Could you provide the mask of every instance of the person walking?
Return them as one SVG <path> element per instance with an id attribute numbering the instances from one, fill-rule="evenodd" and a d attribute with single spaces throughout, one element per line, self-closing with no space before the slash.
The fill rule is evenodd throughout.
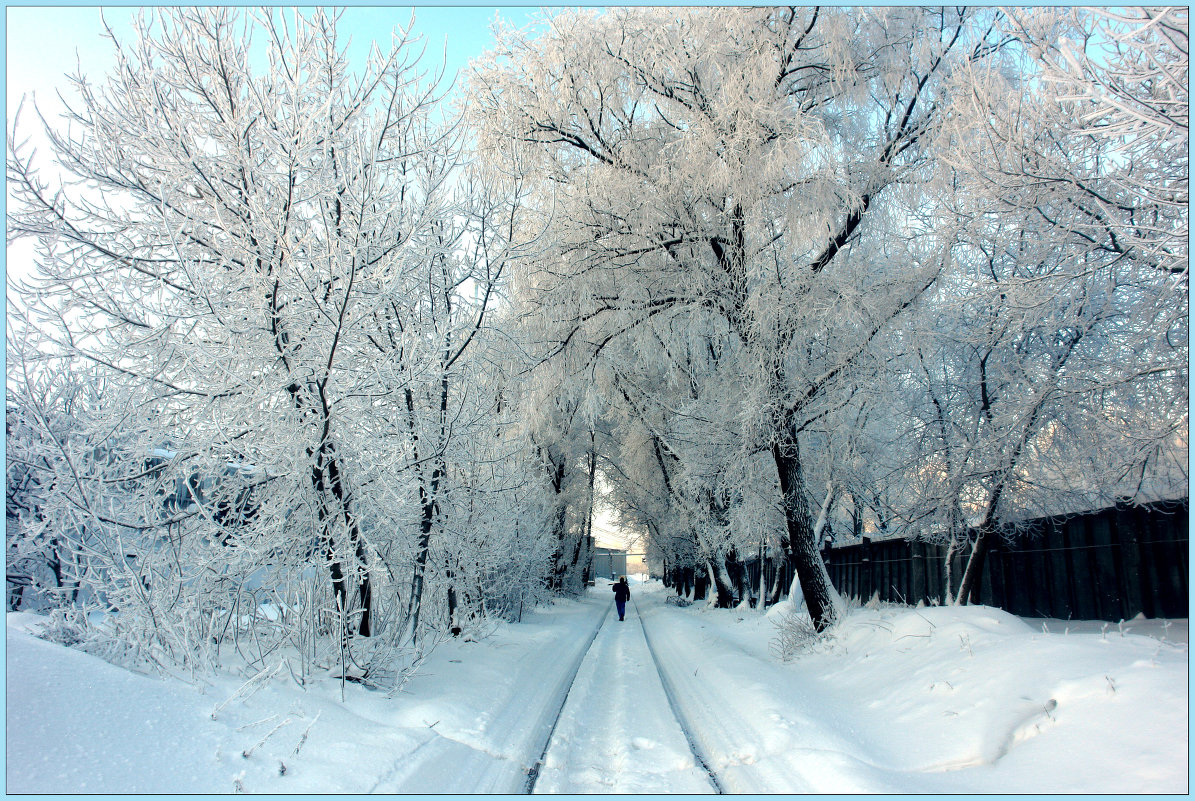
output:
<path id="1" fill-rule="evenodd" d="M 625 576 L 621 576 L 618 582 L 613 585 L 612 589 L 614 593 L 616 606 L 620 621 L 623 621 L 625 616 L 625 605 L 630 596 L 629 587 Z"/>

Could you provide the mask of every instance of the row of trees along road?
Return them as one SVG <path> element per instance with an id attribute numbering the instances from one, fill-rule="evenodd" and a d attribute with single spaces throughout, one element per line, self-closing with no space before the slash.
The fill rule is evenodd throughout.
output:
<path id="1" fill-rule="evenodd" d="M 347 64 L 333 14 L 172 8 L 143 21 L 103 82 L 75 75 L 68 126 L 43 126 L 54 161 L 40 160 L 16 119 L 8 153 L 9 238 L 35 242 L 38 271 L 10 300 L 8 393 L 10 601 L 28 585 L 66 610 L 95 603 L 112 610 L 106 642 L 158 663 L 217 664 L 230 647 L 261 664 L 296 649 L 302 678 L 331 663 L 393 686 L 434 637 L 582 586 L 595 496 L 603 486 L 624 524 L 646 532 L 649 555 L 667 569 L 705 572 L 724 605 L 749 593 L 774 602 L 785 587 L 746 588 L 742 562 L 757 555 L 790 562 L 814 624 L 824 629 L 841 607 L 819 555 L 820 537 L 845 525 L 962 542 L 976 535 L 975 566 L 1002 523 L 1121 496 L 1150 501 L 1187 483 L 1186 11 L 1004 13 L 993 9 L 620 9 L 555 12 L 527 31 L 499 30 L 496 47 L 465 76 L 460 105 L 446 104 L 404 35 L 360 65 Z M 971 568 L 959 600 L 977 595 Z"/>
<path id="2" fill-rule="evenodd" d="M 1133 18 L 1054 12 L 1013 17 L 993 9 L 620 10 L 558 14 L 535 35 L 509 30 L 469 84 L 485 146 L 536 179 L 549 228 L 542 257 L 517 268 L 522 322 L 542 328 L 544 373 L 599 395 L 612 430 L 607 472 L 625 521 L 648 531 L 649 547 L 665 565 L 704 567 L 723 602 L 745 590 L 734 586 L 737 563 L 758 553 L 781 554 L 794 565 L 813 622 L 822 629 L 839 604 L 819 556 L 819 535 L 834 507 L 879 526 L 962 542 L 971 527 L 979 536 L 961 598 L 976 597 L 976 569 L 996 526 L 1043 506 L 1073 510 L 1119 493 L 1139 499 L 1181 488 L 1186 479 L 1186 12 L 1140 12 Z M 1050 44 L 1068 38 L 1111 50 L 1097 61 Z"/>

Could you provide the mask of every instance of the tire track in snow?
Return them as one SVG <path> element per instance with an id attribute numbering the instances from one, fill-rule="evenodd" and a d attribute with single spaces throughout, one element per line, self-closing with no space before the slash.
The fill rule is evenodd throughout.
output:
<path id="1" fill-rule="evenodd" d="M 544 756 L 538 783 L 531 788 L 545 793 L 670 793 L 701 794 L 718 792 L 718 784 L 693 751 L 691 740 L 672 710 L 656 662 L 649 649 L 644 629 L 617 625 L 612 619 L 599 633 L 577 673 Z"/>
<path id="2" fill-rule="evenodd" d="M 823 709 L 808 689 L 788 686 L 793 678 L 785 666 L 773 663 L 768 657 L 750 653 L 732 638 L 722 637 L 716 625 L 704 634 L 698 619 L 658 602 L 663 598 L 647 596 L 647 618 L 652 619 L 652 647 L 692 739 L 728 794 L 884 793 L 898 791 L 889 774 L 867 760 L 856 743 L 858 736 L 854 730 L 820 718 Z"/>
<path id="3" fill-rule="evenodd" d="M 393 794 L 518 794 L 525 791 L 537 754 L 542 754 L 559 712 L 559 708 L 590 645 L 601 629 L 609 610 L 589 601 L 584 616 L 590 622 L 579 636 L 570 632 L 550 638 L 546 644 L 564 665 L 532 663 L 515 667 L 517 673 L 506 703 L 495 707 L 492 713 L 478 719 L 475 726 L 445 731 L 444 727 L 431 729 L 421 744 L 400 756 L 375 782 L 371 792 Z"/>
<path id="4" fill-rule="evenodd" d="M 744 678 L 739 664 L 746 651 L 730 659 L 724 654 L 708 654 L 709 647 L 738 649 L 728 641 L 697 643 L 701 626 L 676 628 L 664 614 L 666 608 L 648 599 L 648 617 L 652 618 L 651 650 L 687 733 L 726 794 L 811 793 L 818 789 L 805 778 L 800 760 L 793 761 L 794 732 L 786 730 L 795 722 L 775 715 L 776 705 L 769 692 L 761 687 L 767 679 Z M 764 677 L 774 673 L 766 664 L 758 663 Z M 808 751 L 808 743 L 802 741 L 800 751 Z M 700 666 L 700 678 L 693 668 Z"/>
<path id="5" fill-rule="evenodd" d="M 523 790 L 524 794 L 531 794 L 538 779 L 546 754 L 577 675 L 603 626 L 609 615 L 610 607 L 606 606 L 601 618 L 590 637 L 585 647 L 567 675 L 567 680 L 557 685 L 556 691 L 559 700 L 550 724 L 546 728 L 538 756 L 527 771 L 527 779 Z"/>
<path id="6" fill-rule="evenodd" d="M 636 615 L 642 629 L 645 641 L 674 717 L 683 733 L 692 753 L 706 773 L 717 794 L 727 794 L 725 789 L 710 765 L 710 761 L 704 753 L 692 731 L 691 725 L 686 719 L 678 703 L 675 689 L 662 667 L 636 602 L 632 599 Z"/>

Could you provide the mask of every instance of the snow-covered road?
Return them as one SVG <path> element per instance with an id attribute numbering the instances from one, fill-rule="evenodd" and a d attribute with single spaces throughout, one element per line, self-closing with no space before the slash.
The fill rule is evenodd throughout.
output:
<path id="1" fill-rule="evenodd" d="M 299 687 L 284 669 L 247 692 L 249 673 L 221 672 L 191 684 L 183 678 L 140 675 L 33 636 L 45 619 L 21 612 L 8 614 L 6 788 L 11 793 L 523 793 L 536 776 L 536 793 L 710 793 L 717 786 L 731 793 L 1185 793 L 1188 783 L 1188 621 L 1026 622 L 991 607 L 857 608 L 827 637 L 811 643 L 786 663 L 771 651 L 784 610 L 679 608 L 657 582 L 633 585 L 626 623 L 611 614 L 610 583 L 602 580 L 583 597 L 529 610 L 519 624 L 496 624 L 491 637 L 450 639 L 435 649 L 421 671 L 394 697 L 352 684 L 344 692 L 330 678 Z"/>
<path id="2" fill-rule="evenodd" d="M 715 791 L 705 770 L 695 759 L 686 738 L 671 709 L 647 643 L 635 604 L 629 604 L 625 622 L 610 613 L 580 669 L 552 737 L 535 789 L 535 793 L 710 793 Z"/>
<path id="3" fill-rule="evenodd" d="M 858 759 L 860 732 L 837 732 L 836 722 L 802 714 L 802 706 L 818 707 L 807 691 L 792 685 L 791 670 L 766 654 L 728 639 L 722 630 L 702 624 L 700 616 L 680 615 L 663 603 L 664 594 L 639 595 L 638 604 L 664 680 L 669 684 L 681 715 L 700 753 L 727 793 L 793 793 L 892 792 L 892 783 L 874 780 L 870 766 Z"/>
<path id="4" fill-rule="evenodd" d="M 491 704 L 475 706 L 479 713 L 475 721 L 457 718 L 431 729 L 434 734 L 413 753 L 403 755 L 368 791 L 372 793 L 525 793 L 538 755 L 544 751 L 558 715 L 582 664 L 610 609 L 590 595 L 573 609 L 571 625 L 550 630 L 550 639 L 539 644 L 539 655 L 552 657 L 517 662 L 513 674 L 489 685 Z M 486 686 L 473 688 L 485 692 Z"/>

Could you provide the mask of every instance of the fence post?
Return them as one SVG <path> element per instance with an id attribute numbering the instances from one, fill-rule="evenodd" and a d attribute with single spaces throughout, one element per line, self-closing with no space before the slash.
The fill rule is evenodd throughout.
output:
<path id="1" fill-rule="evenodd" d="M 1053 616 L 1053 598 L 1049 554 L 1036 543 L 1035 544 L 1031 566 L 1031 579 L 1037 589 L 1034 606 L 1034 612 L 1035 616 L 1048 617 Z"/>
<path id="2" fill-rule="evenodd" d="M 1171 617 L 1182 617 L 1187 615 L 1189 606 L 1188 583 L 1188 548 L 1184 543 L 1183 532 L 1190 532 L 1187 514 L 1188 507 L 1185 502 L 1182 507 L 1183 514 L 1165 513 L 1150 515 L 1154 519 L 1152 539 L 1158 542 L 1154 551 L 1159 576 L 1160 616 Z"/>
<path id="3" fill-rule="evenodd" d="M 1051 577 L 1050 591 L 1051 595 L 1051 613 L 1054 618 L 1071 619 L 1074 615 L 1074 605 L 1071 589 L 1073 579 L 1069 569 L 1070 564 L 1068 558 L 1062 531 L 1063 524 L 1056 518 L 1052 518 L 1044 524 L 1041 542 L 1043 548 L 1050 549 L 1048 553 Z"/>
<path id="4" fill-rule="evenodd" d="M 874 591 L 874 572 L 871 557 L 871 539 L 863 536 L 860 560 L 860 603 L 865 603 L 869 601 Z"/>
<path id="5" fill-rule="evenodd" d="M 1007 571 L 1010 553 L 1001 536 L 993 539 L 986 562 L 988 566 L 990 576 L 988 582 L 991 598 L 990 605 L 1009 610 L 1012 599 L 1008 591 L 1008 580 Z"/>
<path id="6" fill-rule="evenodd" d="M 983 560 L 982 571 L 982 576 L 980 590 L 980 602 L 984 605 L 995 605 L 993 600 L 994 590 L 992 572 L 992 558 L 987 558 Z M 1001 538 L 1003 536 L 994 531 L 989 534 L 992 540 L 989 547 L 994 550 L 1004 547 Z"/>
<path id="7" fill-rule="evenodd" d="M 911 579 L 910 594 L 908 599 L 909 603 L 914 605 L 923 600 L 928 604 L 928 590 L 926 583 L 925 543 L 910 541 L 909 546 L 911 565 Z"/>
<path id="8" fill-rule="evenodd" d="M 1123 582 L 1120 589 L 1126 617 L 1132 617 L 1139 613 L 1148 614 L 1143 596 L 1143 586 L 1140 555 L 1138 544 L 1141 538 L 1141 525 L 1135 525 L 1134 516 L 1131 509 L 1122 504 L 1117 504 L 1113 522 L 1113 531 L 1122 570 Z"/>
<path id="9" fill-rule="evenodd" d="M 1098 606 L 1092 586 L 1092 578 L 1094 571 L 1089 559 L 1090 549 L 1090 538 L 1088 534 L 1089 522 L 1086 518 L 1079 517 L 1067 521 L 1063 529 L 1066 543 L 1074 602 L 1074 614 L 1077 619 L 1099 619 Z"/>
<path id="10" fill-rule="evenodd" d="M 1092 520 L 1092 561 L 1095 571 L 1096 590 L 1100 614 L 1105 620 L 1123 619 L 1123 614 L 1116 590 L 1118 583 L 1113 555 L 1109 514 L 1105 509 Z"/>

